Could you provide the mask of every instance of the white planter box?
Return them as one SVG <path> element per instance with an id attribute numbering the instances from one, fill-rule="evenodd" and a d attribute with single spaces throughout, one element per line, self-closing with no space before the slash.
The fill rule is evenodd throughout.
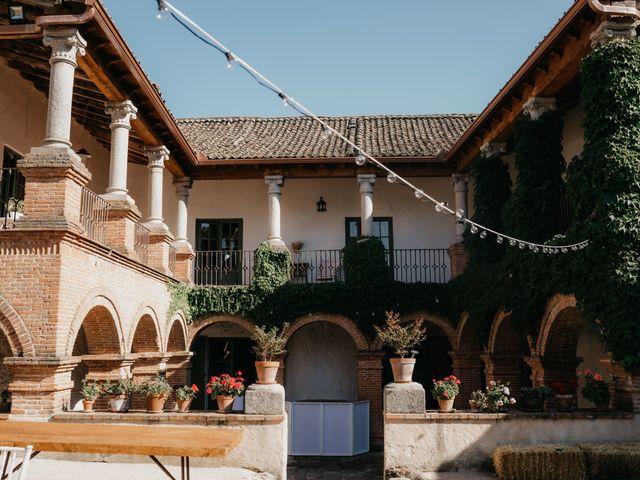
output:
<path id="1" fill-rule="evenodd" d="M 286 407 L 289 419 L 289 450 L 291 456 L 351 456 L 364 453 L 369 451 L 369 401 L 351 403 L 347 402 L 287 402 Z"/>

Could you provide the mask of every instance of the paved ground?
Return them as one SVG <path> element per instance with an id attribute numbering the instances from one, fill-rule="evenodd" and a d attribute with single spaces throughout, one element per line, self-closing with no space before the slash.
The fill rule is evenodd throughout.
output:
<path id="1" fill-rule="evenodd" d="M 92 462 L 86 463 L 36 458 L 29 467 L 27 480 L 67 480 L 72 479 L 111 480 L 116 479 L 159 480 L 167 477 L 154 465 L 150 463 L 133 464 L 129 463 L 108 463 Z M 371 453 L 355 457 L 293 457 L 289 459 L 288 480 L 383 480 L 383 466 L 382 453 Z M 191 480 L 270 480 L 269 476 L 256 474 L 243 469 L 220 468 L 212 469 L 192 467 L 191 472 Z M 421 475 L 420 480 L 495 480 L 494 476 L 473 472 L 457 472 L 455 473 L 431 473 Z M 169 466 L 170 471 L 179 479 L 179 467 Z"/>

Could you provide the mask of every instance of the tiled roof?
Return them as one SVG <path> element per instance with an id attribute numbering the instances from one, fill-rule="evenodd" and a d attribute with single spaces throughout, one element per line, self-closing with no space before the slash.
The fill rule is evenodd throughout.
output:
<path id="1" fill-rule="evenodd" d="M 321 128 L 314 120 L 304 117 L 281 117 L 267 118 L 245 117 L 226 117 L 222 118 L 187 118 L 178 120 L 178 125 L 194 150 L 210 159 L 233 159 L 342 158 L 355 155 L 352 149 L 334 135 L 325 141 L 321 137 Z M 332 127 L 376 157 L 436 157 L 444 155 L 474 120 L 476 115 L 464 114 L 404 116 L 321 117 Z"/>

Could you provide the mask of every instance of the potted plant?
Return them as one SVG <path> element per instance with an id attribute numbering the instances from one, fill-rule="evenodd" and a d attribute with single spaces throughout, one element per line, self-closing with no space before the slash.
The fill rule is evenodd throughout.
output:
<path id="1" fill-rule="evenodd" d="M 128 411 L 129 397 L 136 389 L 136 387 L 132 380 L 128 379 L 122 379 L 112 384 L 109 380 L 100 386 L 101 396 L 108 397 L 109 411 L 114 412 Z"/>
<path id="2" fill-rule="evenodd" d="M 206 389 L 207 394 L 217 401 L 219 411 L 225 413 L 231 411 L 235 398 L 244 394 L 245 389 L 244 380 L 242 377 L 242 372 L 237 372 L 235 377 L 231 376 L 228 374 L 223 374 L 220 376 L 213 376 L 207 384 Z"/>
<path id="3" fill-rule="evenodd" d="M 601 374 L 592 372 L 592 371 L 588 369 L 579 373 L 582 385 L 581 392 L 585 399 L 595 404 L 597 410 L 606 410 L 609 408 L 610 396 L 609 384 L 605 382 Z"/>
<path id="4" fill-rule="evenodd" d="M 163 413 L 165 402 L 174 389 L 171 386 L 168 382 L 165 377 L 159 375 L 141 383 L 137 389 L 137 391 L 146 397 L 146 408 L 148 413 Z"/>
<path id="5" fill-rule="evenodd" d="M 297 240 L 291 242 L 291 247 L 292 251 L 297 252 L 298 252 L 301 250 L 302 250 L 304 244 L 303 241 Z"/>
<path id="6" fill-rule="evenodd" d="M 11 395 L 8 389 L 4 388 L 0 393 L 0 413 L 9 413 L 11 409 Z"/>
<path id="7" fill-rule="evenodd" d="M 491 381 L 486 388 L 486 409 L 491 412 L 495 413 L 505 411 L 510 405 L 514 405 L 517 403 L 515 398 L 510 397 L 511 393 L 510 390 L 509 383 L 504 384 L 499 381 Z"/>
<path id="8" fill-rule="evenodd" d="M 486 397 L 485 393 L 481 390 L 472 391 L 471 398 L 469 401 L 470 409 L 477 412 L 486 409 Z"/>
<path id="9" fill-rule="evenodd" d="M 275 325 L 268 329 L 266 326 L 257 326 L 251 334 L 251 338 L 255 343 L 253 349 L 256 355 L 260 360 L 256 361 L 255 365 L 258 377 L 257 384 L 275 384 L 280 361 L 273 361 L 274 357 L 285 354 L 286 339 L 284 337 L 284 332 L 290 324 L 284 323 L 279 330 Z"/>
<path id="10" fill-rule="evenodd" d="M 453 375 L 446 377 L 442 380 L 432 380 L 433 386 L 431 391 L 432 397 L 438 401 L 439 407 L 439 412 L 444 413 L 453 412 L 453 405 L 455 398 L 459 392 L 459 386 L 461 382 L 458 378 Z"/>
<path id="11" fill-rule="evenodd" d="M 100 390 L 100 386 L 97 382 L 88 383 L 86 379 L 82 379 L 82 386 L 80 392 L 83 398 L 82 402 L 83 404 L 83 412 L 93 412 L 94 404 L 101 392 Z"/>
<path id="12" fill-rule="evenodd" d="M 413 347 L 417 346 L 426 339 L 426 331 L 423 326 L 424 320 L 420 318 L 403 326 L 399 322 L 400 314 L 392 312 L 386 312 L 386 326 L 382 328 L 376 325 L 374 327 L 375 331 L 382 342 L 393 349 L 397 357 L 390 359 L 395 383 L 410 383 L 415 365 L 416 359 L 407 357 Z"/>
<path id="13" fill-rule="evenodd" d="M 177 407 L 179 412 L 187 412 L 193 399 L 194 399 L 199 391 L 199 389 L 196 384 L 192 384 L 192 386 L 190 387 L 186 385 L 178 388 L 175 390 Z"/>
<path id="14" fill-rule="evenodd" d="M 523 387 L 521 390 L 523 409 L 529 411 L 542 411 L 544 408 L 545 401 L 553 396 L 553 392 L 551 388 L 545 385 L 541 385 L 537 387 Z"/>
<path id="15" fill-rule="evenodd" d="M 555 405 L 557 410 L 565 412 L 573 410 L 575 399 L 575 394 L 577 387 L 577 380 L 574 379 L 570 381 L 555 381 L 550 384 L 551 387 L 554 392 Z"/>

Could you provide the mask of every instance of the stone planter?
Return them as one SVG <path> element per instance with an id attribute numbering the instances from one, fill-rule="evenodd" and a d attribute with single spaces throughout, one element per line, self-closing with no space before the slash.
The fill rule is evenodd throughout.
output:
<path id="1" fill-rule="evenodd" d="M 564 412 L 572 411 L 574 406 L 574 395 L 571 394 L 561 395 L 556 394 L 555 397 L 555 405 L 557 410 Z"/>
<path id="2" fill-rule="evenodd" d="M 83 407 L 83 411 L 86 412 L 93 412 L 94 410 L 94 406 L 95 400 L 91 400 L 83 399 L 82 401 Z"/>
<path id="3" fill-rule="evenodd" d="M 393 373 L 394 381 L 396 383 L 412 383 L 412 376 L 416 361 L 416 358 L 391 358 L 390 361 Z"/>
<path id="4" fill-rule="evenodd" d="M 451 399 L 444 399 L 438 398 L 439 410 L 437 410 L 441 413 L 449 413 L 453 411 L 453 406 L 455 398 L 455 397 Z"/>
<path id="5" fill-rule="evenodd" d="M 273 384 L 277 383 L 276 378 L 280 362 L 276 361 L 256 361 L 255 364 L 258 379 L 256 383 L 261 384 Z"/>
<path id="6" fill-rule="evenodd" d="M 233 403 L 235 399 L 235 396 L 219 395 L 216 398 L 219 412 L 228 413 L 232 411 Z"/>
<path id="7" fill-rule="evenodd" d="M 167 397 L 163 395 L 159 395 L 155 396 L 146 396 L 146 406 L 147 412 L 152 413 L 161 413 L 164 411 L 164 407 Z"/>
<path id="8" fill-rule="evenodd" d="M 111 412 L 123 412 L 127 411 L 128 407 L 128 397 L 125 395 L 113 395 L 108 398 L 109 410 Z"/>
<path id="9" fill-rule="evenodd" d="M 192 401 L 192 399 L 183 400 L 177 399 L 176 402 L 177 407 L 178 411 L 183 413 L 189 411 L 190 406 Z"/>

